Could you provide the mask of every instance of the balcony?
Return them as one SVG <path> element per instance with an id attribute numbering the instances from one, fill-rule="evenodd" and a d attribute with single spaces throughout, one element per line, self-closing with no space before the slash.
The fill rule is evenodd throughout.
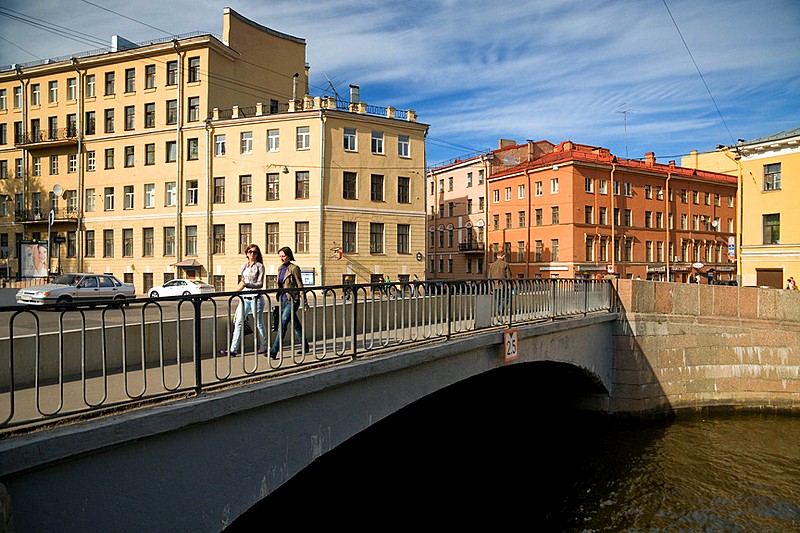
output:
<path id="1" fill-rule="evenodd" d="M 76 127 L 68 127 L 54 130 L 36 130 L 32 132 L 23 133 L 22 135 L 15 138 L 15 145 L 19 146 L 23 146 L 29 149 L 40 148 L 48 148 L 57 146 L 72 145 L 77 145 L 78 136 Z"/>
<path id="2" fill-rule="evenodd" d="M 15 222 L 28 223 L 39 223 L 48 221 L 48 210 L 40 209 L 31 209 L 27 210 L 16 210 L 14 214 L 15 216 Z M 54 222 L 65 221 L 76 221 L 78 217 L 78 212 L 76 208 L 64 208 L 54 209 Z"/>
<path id="3" fill-rule="evenodd" d="M 459 252 L 470 253 L 483 253 L 485 249 L 485 244 L 481 242 L 466 242 L 458 244 Z"/>

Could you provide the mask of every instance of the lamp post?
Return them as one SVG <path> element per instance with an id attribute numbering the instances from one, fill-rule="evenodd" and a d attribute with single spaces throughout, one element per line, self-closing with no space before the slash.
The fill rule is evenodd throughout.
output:
<path id="1" fill-rule="evenodd" d="M 729 148 L 719 144 L 716 149 L 722 150 L 723 154 L 737 164 L 737 202 L 738 204 L 736 214 L 736 236 L 737 248 L 736 252 L 737 286 L 741 286 L 742 282 L 742 265 L 741 261 L 742 243 L 742 233 L 743 193 L 742 189 L 743 185 L 741 155 L 737 148 L 736 155 L 731 154 Z"/>

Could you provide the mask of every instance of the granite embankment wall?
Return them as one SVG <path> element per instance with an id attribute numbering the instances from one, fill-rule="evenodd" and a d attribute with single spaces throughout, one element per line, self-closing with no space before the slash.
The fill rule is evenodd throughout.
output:
<path id="1" fill-rule="evenodd" d="M 645 415 L 717 407 L 786 410 L 800 412 L 800 291 L 708 285 L 667 283 L 635 280 L 619 280 L 616 285 L 621 313 L 613 343 L 615 351 L 612 392 L 609 404 L 609 412 Z"/>

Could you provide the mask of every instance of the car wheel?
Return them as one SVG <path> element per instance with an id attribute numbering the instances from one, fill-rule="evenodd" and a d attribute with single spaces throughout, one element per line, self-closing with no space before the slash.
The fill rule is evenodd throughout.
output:
<path id="1" fill-rule="evenodd" d="M 60 305 L 64 305 L 68 304 L 72 302 L 72 298 L 69 296 L 61 296 L 57 298 L 56 304 Z"/>
<path id="2" fill-rule="evenodd" d="M 127 305 L 129 305 L 124 303 L 125 298 L 126 299 L 124 295 L 117 294 L 113 299 L 113 305 L 120 307 Z"/>
<path id="3" fill-rule="evenodd" d="M 187 296 L 191 295 L 190 291 L 184 291 L 182 294 L 182 295 Z"/>
<path id="4" fill-rule="evenodd" d="M 159 297 L 159 293 L 156 291 L 152 291 L 149 293 L 149 297 L 152 298 L 157 298 Z"/>

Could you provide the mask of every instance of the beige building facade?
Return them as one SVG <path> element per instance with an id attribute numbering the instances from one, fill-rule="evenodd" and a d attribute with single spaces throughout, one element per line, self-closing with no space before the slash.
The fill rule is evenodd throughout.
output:
<path id="1" fill-rule="evenodd" d="M 424 248 L 424 181 L 426 125 L 417 123 L 414 112 L 365 105 L 353 91 L 350 102 L 309 97 L 305 40 L 268 29 L 225 8 L 222 37 L 198 35 L 136 45 L 118 38 L 112 51 L 0 70 L 0 246 L 7 256 L 0 267 L 8 277 L 24 277 L 25 252 L 32 243 L 49 240 L 49 271 L 106 271 L 135 284 L 139 294 L 174 277 L 198 277 L 213 282 L 219 290 L 233 290 L 238 280 L 244 246 L 253 241 L 263 249 L 268 274 L 274 275 L 275 253 L 281 246 L 291 246 L 309 284 L 339 284 L 347 273 L 354 282 L 369 282 L 377 274 L 394 277 L 417 269 L 416 252 Z"/>
<path id="2" fill-rule="evenodd" d="M 745 141 L 729 146 L 720 146 L 716 151 L 707 153 L 693 153 L 682 162 L 685 166 L 723 172 L 736 177 L 739 182 L 741 231 L 736 248 L 737 260 L 740 264 L 742 285 L 778 288 L 786 288 L 789 276 L 800 280 L 800 209 L 796 206 L 800 195 L 800 184 L 796 178 L 800 173 L 800 128 L 795 128 L 763 137 Z"/>

